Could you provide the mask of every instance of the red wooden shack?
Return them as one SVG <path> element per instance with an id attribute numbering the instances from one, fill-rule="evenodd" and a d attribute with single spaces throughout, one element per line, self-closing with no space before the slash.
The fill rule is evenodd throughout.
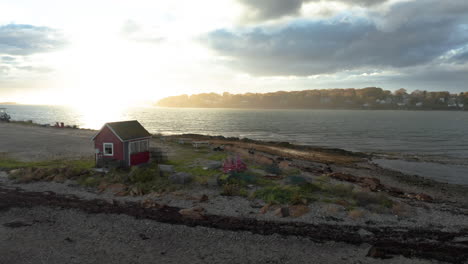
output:
<path id="1" fill-rule="evenodd" d="M 115 161 L 124 167 L 128 167 L 149 162 L 150 159 L 149 146 L 151 135 L 138 121 L 134 120 L 130 121 L 114 122 L 106 123 L 92 139 L 94 142 L 96 154 L 96 160 L 98 164 L 100 160 L 106 162 Z"/>

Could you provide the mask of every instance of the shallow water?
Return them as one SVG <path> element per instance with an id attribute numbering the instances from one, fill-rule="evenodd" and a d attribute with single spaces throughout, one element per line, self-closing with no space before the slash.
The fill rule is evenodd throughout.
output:
<path id="1" fill-rule="evenodd" d="M 416 172 L 428 177 L 426 171 L 435 171 L 434 166 L 439 166 L 440 170 L 449 170 L 448 178 L 468 177 L 465 170 L 452 166 L 462 166 L 468 159 L 468 112 L 442 111 L 407 111 L 343 110 L 252 110 L 230 109 L 180 109 L 172 108 L 140 107 L 116 110 L 111 108 L 99 108 L 79 107 L 14 105 L 6 106 L 13 120 L 31 120 L 35 122 L 52 124 L 58 121 L 77 125 L 81 127 L 98 129 L 106 122 L 119 120 L 138 119 L 150 132 L 169 134 L 192 133 L 241 137 L 263 140 L 284 141 L 300 144 L 338 148 L 354 151 L 373 152 L 385 154 L 424 157 L 434 162 L 415 162 L 423 171 Z M 400 163 L 391 165 L 396 169 L 409 167 Z M 439 160 L 445 160 L 443 168 L 437 161 Z M 442 179 L 441 175 L 433 177 Z"/>
<path id="2" fill-rule="evenodd" d="M 442 164 L 430 162 L 417 162 L 401 160 L 378 159 L 374 159 L 373 162 L 384 168 L 401 171 L 406 174 L 413 175 L 419 175 L 425 177 L 430 178 L 437 181 L 447 183 L 464 185 L 468 185 L 468 177 L 463 177 L 463 175 L 468 176 L 468 167 L 460 165 L 452 165 Z"/>

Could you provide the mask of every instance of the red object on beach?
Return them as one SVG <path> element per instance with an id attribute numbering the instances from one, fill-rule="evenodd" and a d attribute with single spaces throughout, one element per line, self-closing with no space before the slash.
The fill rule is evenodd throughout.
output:
<path id="1" fill-rule="evenodd" d="M 60 125 L 61 128 L 64 128 L 64 122 L 61 122 Z"/>
<path id="2" fill-rule="evenodd" d="M 96 135 L 92 138 L 94 141 L 96 153 L 96 162 L 100 158 L 108 161 L 112 160 L 121 162 L 122 166 L 129 167 L 149 162 L 150 158 L 149 148 L 151 135 L 138 121 L 134 120 L 135 121 L 127 121 L 106 123 Z"/>
<path id="3" fill-rule="evenodd" d="M 236 158 L 229 158 L 224 161 L 223 167 L 223 171 L 224 173 L 235 172 L 242 172 L 248 169 L 246 165 L 241 159 L 238 155 Z"/>

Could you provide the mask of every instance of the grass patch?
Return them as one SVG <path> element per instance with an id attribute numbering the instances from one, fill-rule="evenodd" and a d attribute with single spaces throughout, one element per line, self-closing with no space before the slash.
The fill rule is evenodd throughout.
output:
<path id="1" fill-rule="evenodd" d="M 238 184 L 228 183 L 224 185 L 223 186 L 223 190 L 221 193 L 221 195 L 228 196 L 237 196 L 248 197 L 249 195 L 249 191 L 240 185 Z"/>
<path id="2" fill-rule="evenodd" d="M 0 156 L 0 168 L 7 169 L 30 168 L 62 168 L 67 167 L 75 169 L 90 169 L 94 167 L 95 163 L 94 159 L 89 158 L 89 159 L 64 160 L 57 160 L 35 161 L 21 161 L 5 156 Z"/>
<path id="3" fill-rule="evenodd" d="M 283 204 L 305 204 L 316 200 L 315 194 L 318 189 L 315 185 L 311 184 L 306 184 L 302 186 L 279 186 L 281 185 L 273 186 L 269 186 L 259 190 L 254 193 L 254 197 L 261 199 L 268 203 Z"/>

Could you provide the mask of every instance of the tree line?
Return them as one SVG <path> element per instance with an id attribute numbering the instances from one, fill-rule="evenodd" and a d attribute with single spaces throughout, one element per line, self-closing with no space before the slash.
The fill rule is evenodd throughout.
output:
<path id="1" fill-rule="evenodd" d="M 391 91 L 376 87 L 366 87 L 368 88 L 356 89 L 352 88 L 346 89 L 327 89 L 315 90 L 293 91 L 286 92 L 282 91 L 267 93 L 256 93 L 234 94 L 226 92 L 222 94 L 212 93 L 206 93 L 190 95 L 183 95 L 167 97 L 157 102 L 157 106 L 170 107 L 215 108 L 274 108 L 297 109 L 409 109 L 432 110 L 463 110 L 468 109 L 468 92 L 463 92 L 458 94 L 454 94 L 446 91 L 439 91 L 435 92 L 416 90 L 410 93 L 405 89 L 402 88 L 395 91 Z"/>

